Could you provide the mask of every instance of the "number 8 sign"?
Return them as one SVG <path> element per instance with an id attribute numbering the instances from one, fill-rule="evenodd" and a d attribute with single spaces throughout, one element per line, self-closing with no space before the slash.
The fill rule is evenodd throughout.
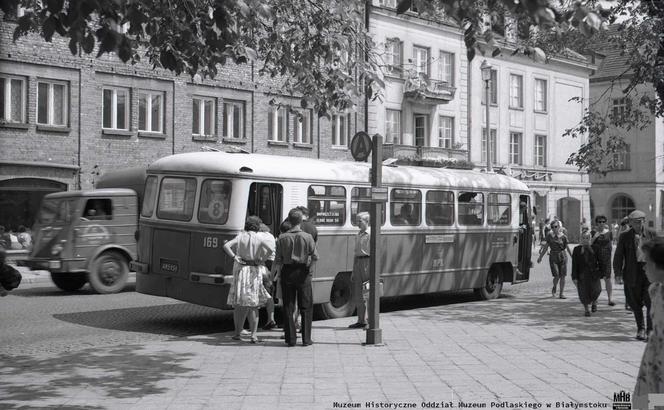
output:
<path id="1" fill-rule="evenodd" d="M 209 204 L 207 212 L 209 217 L 214 220 L 218 220 L 223 218 L 225 211 L 224 203 L 219 200 L 212 200 Z"/>

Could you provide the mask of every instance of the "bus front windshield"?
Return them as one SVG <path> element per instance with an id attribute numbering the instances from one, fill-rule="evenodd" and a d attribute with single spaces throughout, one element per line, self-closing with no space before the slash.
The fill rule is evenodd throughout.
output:
<path id="1" fill-rule="evenodd" d="M 72 218 L 75 210 L 75 199 L 45 199 L 42 203 L 37 219 L 38 222 L 43 225 L 50 224 L 69 224 Z"/>

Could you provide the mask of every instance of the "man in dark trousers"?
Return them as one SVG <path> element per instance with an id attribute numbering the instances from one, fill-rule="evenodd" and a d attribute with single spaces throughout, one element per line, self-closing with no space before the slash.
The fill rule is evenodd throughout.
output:
<path id="1" fill-rule="evenodd" d="M 619 235 L 613 261 L 614 272 L 621 275 L 624 283 L 627 302 L 634 314 L 637 327 L 636 339 L 645 341 L 652 330 L 652 323 L 650 315 L 651 302 L 648 290 L 650 284 L 645 273 L 645 256 L 641 248 L 642 244 L 656 237 L 653 231 L 644 228 L 646 214 L 642 211 L 636 210 L 628 215 L 630 228 Z M 646 326 L 644 327 L 643 305 L 646 309 Z"/>
<path id="2" fill-rule="evenodd" d="M 310 234 L 302 231 L 301 226 L 303 215 L 301 211 L 295 208 L 289 212 L 288 220 L 292 227 L 289 231 L 279 236 L 276 243 L 275 266 L 275 271 L 279 273 L 282 292 L 285 321 L 284 325 L 285 341 L 288 346 L 296 345 L 297 337 L 293 312 L 296 298 L 302 317 L 302 342 L 305 347 L 313 344 L 311 337 L 311 330 L 313 315 L 313 299 L 311 279 L 311 272 L 318 257 L 314 240 Z"/>

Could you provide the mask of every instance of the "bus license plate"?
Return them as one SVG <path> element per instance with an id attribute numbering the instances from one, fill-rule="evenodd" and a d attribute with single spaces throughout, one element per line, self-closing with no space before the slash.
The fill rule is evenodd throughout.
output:
<path id="1" fill-rule="evenodd" d="M 179 269 L 179 266 L 178 261 L 174 260 L 166 259 L 160 259 L 160 266 L 162 271 L 172 273 L 177 273 Z"/>

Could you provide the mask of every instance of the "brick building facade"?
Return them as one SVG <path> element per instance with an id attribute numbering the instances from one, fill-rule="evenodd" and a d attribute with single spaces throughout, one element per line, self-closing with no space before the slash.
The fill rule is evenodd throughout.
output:
<path id="1" fill-rule="evenodd" d="M 273 80 L 260 78 L 254 64 L 240 65 L 228 64 L 221 68 L 216 78 L 202 80 L 173 74 L 145 63 L 125 65 L 112 54 L 96 59 L 93 55 L 72 56 L 64 39 L 54 37 L 50 44 L 33 35 L 12 42 L 14 23 L 4 20 L 0 30 L 0 85 L 3 93 L 0 122 L 0 224 L 14 230 L 21 224 L 31 226 L 41 197 L 48 192 L 92 188 L 98 175 L 112 169 L 145 165 L 165 155 L 202 150 L 204 146 L 221 149 L 231 146 L 252 152 L 331 159 L 351 159 L 348 147 L 349 138 L 364 125 L 362 101 L 356 111 L 332 119 L 320 118 L 310 110 L 303 110 L 302 120 L 283 109 L 277 110 L 269 102 L 298 104 L 299 99 L 281 95 Z"/>

